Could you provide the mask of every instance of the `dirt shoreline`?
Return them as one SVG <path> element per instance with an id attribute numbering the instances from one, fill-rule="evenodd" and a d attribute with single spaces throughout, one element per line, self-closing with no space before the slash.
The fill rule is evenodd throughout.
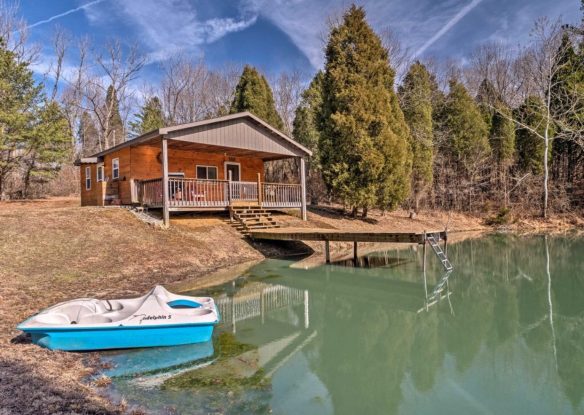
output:
<path id="1" fill-rule="evenodd" d="M 116 414 L 128 412 L 124 401 L 115 404 L 102 396 L 97 384 L 84 381 L 96 369 L 86 362 L 88 354 L 51 352 L 33 345 L 16 330 L 15 326 L 33 313 L 57 302 L 78 297 L 116 298 L 140 295 L 157 283 L 176 291 L 185 291 L 223 283 L 264 258 L 278 256 L 292 252 L 313 252 L 313 262 L 322 261 L 323 243 L 268 243 L 247 241 L 228 224 L 224 217 L 213 215 L 188 215 L 174 219 L 172 229 L 160 230 L 141 222 L 124 209 L 79 208 L 78 198 L 56 198 L 39 201 L 0 203 L 0 341 L 0 414 Z M 442 229 L 447 222 L 452 241 L 462 236 L 462 231 L 473 229 L 482 232 L 492 231 L 493 227 L 483 226 L 481 218 L 443 212 L 425 212 L 412 221 L 404 210 L 383 214 L 374 211 L 366 220 L 349 218 L 330 208 L 310 210 L 308 223 L 288 215 L 278 215 L 277 219 L 285 226 L 302 227 L 325 227 L 355 230 L 421 231 L 425 229 Z M 545 222 L 530 220 L 518 222 L 508 229 L 513 231 L 562 232 L 584 227 L 584 219 L 580 217 L 561 217 Z M 332 243 L 332 258 L 346 256 L 352 248 L 350 243 Z M 361 253 L 380 248 L 379 244 L 360 244 Z"/>

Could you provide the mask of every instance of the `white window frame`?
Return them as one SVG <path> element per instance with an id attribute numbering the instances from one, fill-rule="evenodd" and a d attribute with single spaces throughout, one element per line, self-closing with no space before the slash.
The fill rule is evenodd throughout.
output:
<path id="1" fill-rule="evenodd" d="M 202 180 L 218 180 L 218 170 L 217 166 L 209 165 L 196 165 L 195 168 L 195 174 L 197 179 Z M 204 168 L 206 168 L 207 174 L 207 178 L 205 179 L 199 178 L 198 175 L 198 169 L 199 167 Z M 209 169 L 215 169 L 216 175 L 215 173 L 216 178 L 214 179 L 208 179 L 209 176 L 208 171 L 209 173 Z"/>
<path id="2" fill-rule="evenodd" d="M 104 168 L 103 164 L 99 165 L 98 164 L 96 171 L 96 182 L 103 182 L 104 180 Z"/>
<path id="3" fill-rule="evenodd" d="M 85 190 L 91 190 L 91 166 L 86 166 L 85 169 Z"/>
<path id="4" fill-rule="evenodd" d="M 119 158 L 115 158 L 113 159 L 112 160 L 112 179 L 119 179 L 120 175 L 120 167 Z"/>

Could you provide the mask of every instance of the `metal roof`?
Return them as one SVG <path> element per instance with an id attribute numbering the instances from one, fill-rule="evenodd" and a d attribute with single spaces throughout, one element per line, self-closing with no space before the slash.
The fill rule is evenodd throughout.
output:
<path id="1" fill-rule="evenodd" d="M 113 152 L 129 146 L 134 146 L 159 138 L 165 138 L 176 141 L 183 131 L 186 134 L 194 129 L 207 126 L 212 129 L 214 125 L 236 120 L 249 120 L 256 124 L 269 134 L 263 134 L 272 140 L 276 139 L 281 141 L 289 147 L 294 148 L 299 153 L 298 156 L 309 156 L 313 154 L 310 150 L 298 143 L 288 136 L 251 113 L 248 111 L 200 121 L 157 129 L 127 141 L 95 154 L 92 158 L 96 159 Z M 223 128 L 219 126 L 216 128 Z"/>

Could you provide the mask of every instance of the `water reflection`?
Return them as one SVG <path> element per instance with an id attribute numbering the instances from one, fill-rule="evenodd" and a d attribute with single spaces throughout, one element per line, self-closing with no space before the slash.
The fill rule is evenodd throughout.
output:
<path id="1" fill-rule="evenodd" d="M 224 322 L 220 330 L 242 346 L 240 351 L 210 366 L 218 369 L 198 369 L 172 377 L 162 387 L 143 395 L 139 388 L 117 383 L 128 398 L 148 403 L 150 409 L 164 411 L 170 406 L 180 413 L 204 413 L 210 410 L 226 413 L 248 413 L 383 414 L 522 413 L 561 414 L 584 413 L 583 399 L 584 393 L 584 240 L 580 238 L 540 237 L 523 238 L 496 235 L 451 245 L 448 253 L 457 270 L 444 274 L 434 257 L 423 274 L 421 251 L 400 251 L 401 266 L 391 266 L 397 259 L 395 253 L 388 253 L 387 266 L 368 268 L 348 268 L 337 264 L 306 270 L 290 268 L 290 261 L 269 260 L 255 267 L 244 277 L 211 293 L 217 299 Z M 221 387 L 201 387 L 201 374 L 211 373 L 220 384 L 221 367 L 227 367 L 230 374 L 241 371 L 242 377 L 221 383 Z M 213 396 L 223 396 L 220 402 L 212 401 Z"/>

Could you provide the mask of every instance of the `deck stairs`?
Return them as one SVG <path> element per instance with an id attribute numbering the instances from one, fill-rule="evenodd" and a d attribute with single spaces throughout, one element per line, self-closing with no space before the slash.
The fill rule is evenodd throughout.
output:
<path id="1" fill-rule="evenodd" d="M 441 262 L 446 271 L 452 271 L 453 267 L 446 255 L 439 244 L 439 241 L 434 234 L 426 234 L 426 239 L 432 248 L 438 258 Z"/>
<path id="2" fill-rule="evenodd" d="M 235 206 L 231 208 L 231 216 L 235 222 L 232 222 L 239 231 L 243 234 L 249 234 L 250 231 L 254 230 L 279 228 L 280 226 L 270 212 L 258 206 L 249 205 L 251 206 Z"/>

